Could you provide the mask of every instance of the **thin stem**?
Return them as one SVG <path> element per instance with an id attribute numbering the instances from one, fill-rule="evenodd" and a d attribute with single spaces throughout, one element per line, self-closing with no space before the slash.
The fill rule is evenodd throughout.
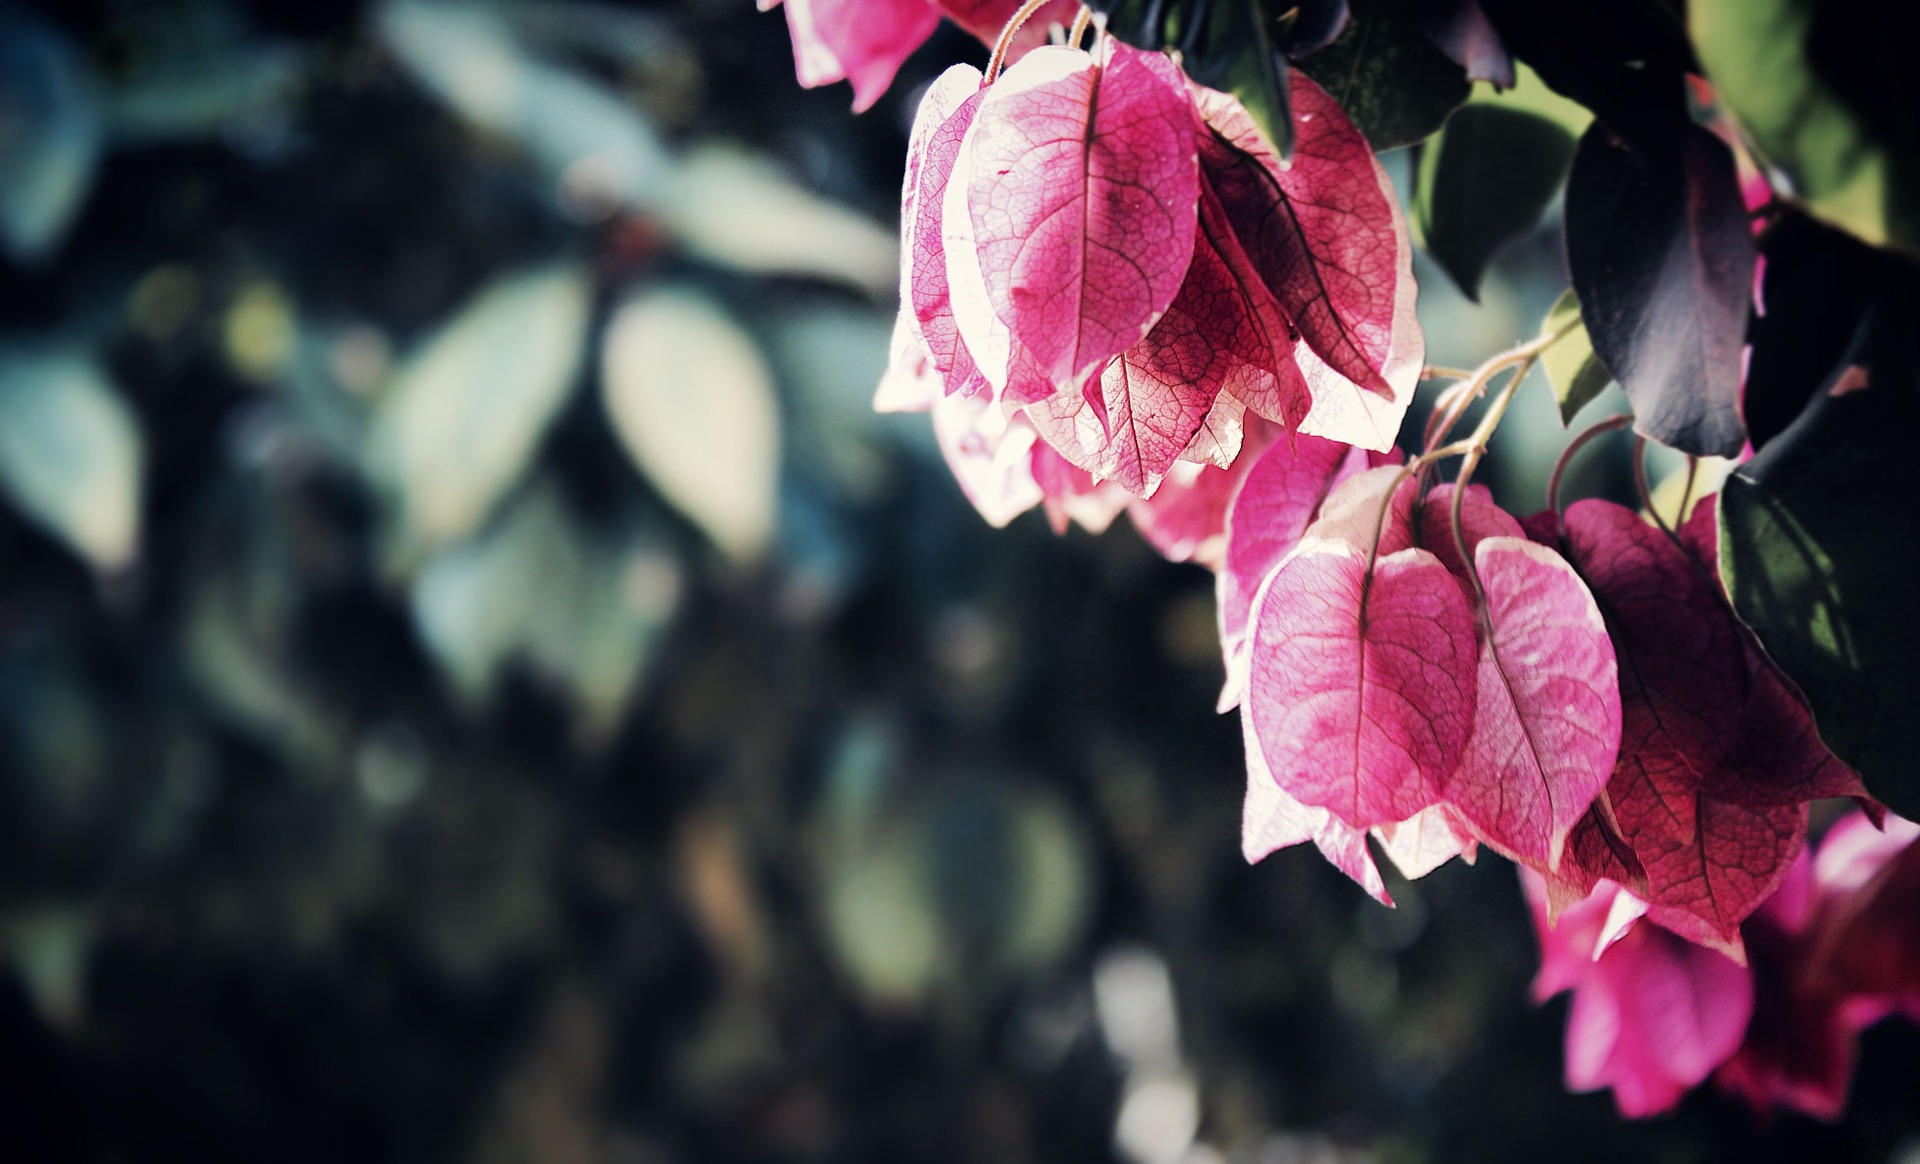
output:
<path id="1" fill-rule="evenodd" d="M 989 86 L 996 79 L 1005 63 L 1015 37 L 1026 22 L 1050 0 L 1026 0 L 1007 23 L 996 43 L 983 83 Z"/>
<path id="2" fill-rule="evenodd" d="M 1470 446 L 1465 442 L 1457 442 L 1451 445 L 1412 457 L 1402 466 L 1392 485 L 1386 493 L 1386 499 L 1376 519 L 1376 525 L 1368 556 L 1369 570 L 1377 554 L 1378 546 L 1383 535 L 1386 516 L 1399 489 L 1409 476 L 1423 472 L 1438 460 L 1465 453 Z"/>
<path id="3" fill-rule="evenodd" d="M 1485 614 L 1486 604 L 1485 591 L 1467 546 L 1462 519 L 1464 498 L 1478 464 L 1487 452 L 1487 444 L 1517 393 L 1518 387 L 1532 369 L 1542 347 L 1524 355 L 1516 365 L 1506 382 L 1492 400 L 1487 411 L 1469 438 L 1451 500 L 1450 523 L 1455 546 L 1475 593 L 1476 609 Z"/>
<path id="4" fill-rule="evenodd" d="M 1068 32 L 1066 42 L 1068 47 L 1078 49 L 1082 39 L 1092 21 L 1093 11 L 1088 5 L 1082 4 Z"/>
<path id="5" fill-rule="evenodd" d="M 1654 523 L 1689 564 L 1709 585 L 1711 592 L 1725 596 L 1718 576 L 1717 563 L 1712 566 L 1701 560 L 1679 535 L 1675 527 L 1669 524 L 1653 504 L 1645 463 L 1648 442 L 1645 437 L 1636 436 L 1633 465 L 1636 486 L 1644 508 Z M 1687 488 L 1691 492 L 1691 476 Z"/>
<path id="6" fill-rule="evenodd" d="M 1547 505 L 1556 515 L 1561 512 L 1560 491 L 1564 474 L 1574 456 L 1586 445 L 1601 435 L 1626 427 L 1633 419 L 1632 413 L 1619 413 L 1604 419 L 1581 432 L 1569 443 L 1556 460 L 1550 476 L 1547 491 Z"/>
<path id="7" fill-rule="evenodd" d="M 1473 371 L 1435 365 L 1428 365 L 1423 368 L 1420 378 L 1424 380 L 1435 379 L 1458 380 L 1469 379 L 1473 375 Z"/>
<path id="8" fill-rule="evenodd" d="M 1193 54 L 1197 49 L 1202 29 L 1209 23 L 1212 0 L 1193 0 L 1187 15 L 1187 24 L 1178 47 L 1183 56 Z"/>
<path id="9" fill-rule="evenodd" d="M 1446 390 L 1436 402 L 1434 415 L 1429 421 L 1425 443 L 1430 446 L 1445 440 L 1469 404 L 1501 370 L 1523 362 L 1530 365 L 1538 356 L 1567 335 L 1580 323 L 1574 318 L 1552 332 L 1535 338 L 1496 355 Z"/>

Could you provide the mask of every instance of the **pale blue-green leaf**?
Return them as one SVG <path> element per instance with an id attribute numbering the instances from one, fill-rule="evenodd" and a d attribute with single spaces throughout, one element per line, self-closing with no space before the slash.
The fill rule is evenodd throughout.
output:
<path id="1" fill-rule="evenodd" d="M 708 144 L 693 149 L 680 163 L 665 214 L 669 226 L 695 254 L 714 262 L 752 273 L 806 275 L 852 284 L 892 303 L 899 281 L 898 239 L 895 230 L 829 201 L 795 183 L 768 159 L 728 145 Z"/>
<path id="2" fill-rule="evenodd" d="M 619 437 L 635 464 L 663 496 L 699 526 L 724 553 L 740 562 L 760 556 L 775 532 L 780 462 L 780 411 L 771 373 L 757 346 L 734 320 L 709 299 L 684 289 L 661 289 L 641 295 L 620 306 L 608 327 L 602 355 L 603 400 Z"/>
<path id="3" fill-rule="evenodd" d="M 475 127 L 511 139 L 549 179 L 564 211 L 590 219 L 620 208 L 656 210 L 664 203 L 673 183 L 673 163 L 655 128 L 639 107 L 588 75 L 538 59 L 524 51 L 500 17 L 484 8 L 427 0 L 391 0 L 380 7 L 376 22 L 386 42 L 424 86 Z"/>
<path id="4" fill-rule="evenodd" d="M 405 360 L 379 402 L 368 439 L 368 474 L 387 489 L 398 520 L 402 560 L 466 536 L 481 524 L 520 477 L 578 377 L 590 307 L 590 287 L 585 273 L 573 267 L 553 267 L 505 277 L 487 287 Z"/>
<path id="5" fill-rule="evenodd" d="M 57 248 L 80 209 L 99 165 L 104 135 L 92 79 L 77 48 L 65 36 L 25 12 L 0 7 L 0 248 L 13 260 L 27 265 L 45 261 Z"/>
<path id="6" fill-rule="evenodd" d="M 41 349 L 0 351 L 0 484 L 13 504 L 101 571 L 113 571 L 131 564 L 137 549 L 143 463 L 142 441 L 135 417 L 92 358 L 75 351 Z"/>

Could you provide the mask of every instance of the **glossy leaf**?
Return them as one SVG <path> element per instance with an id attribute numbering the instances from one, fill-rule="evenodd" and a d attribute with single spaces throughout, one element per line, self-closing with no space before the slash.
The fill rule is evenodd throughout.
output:
<path id="1" fill-rule="evenodd" d="M 1168 58 L 1104 40 L 1101 59 L 1067 47 L 1037 49 L 1004 74 L 987 92 L 970 133 L 967 201 L 989 303 L 1017 343 L 1033 355 L 1040 374 L 1057 386 L 1076 387 L 1146 336 L 1178 294 L 1192 254 L 1198 186 L 1195 134 L 1185 84 Z"/>
<path id="2" fill-rule="evenodd" d="M 1437 131 L 1455 109 L 1467 100 L 1471 90 L 1465 71 L 1439 49 L 1413 20 L 1386 3 L 1352 4 L 1352 17 L 1338 39 L 1296 66 L 1322 85 L 1376 150 L 1389 150 L 1421 141 Z"/>
<path id="3" fill-rule="evenodd" d="M 1884 302 L 1801 419 L 1730 477 L 1721 496 L 1720 568 L 1734 603 L 1768 651 L 1807 694 L 1827 744 L 1859 770 L 1871 792 L 1903 815 L 1920 814 L 1920 785 L 1912 761 L 1920 736 L 1908 711 L 1910 694 L 1920 682 L 1920 619 L 1914 612 L 1911 580 L 1920 569 L 1920 525 L 1909 506 L 1865 502 L 1864 498 L 1901 498 L 1910 486 L 1903 467 L 1911 434 L 1920 426 L 1920 376 L 1911 353 L 1912 296 L 1894 296 Z"/>
<path id="4" fill-rule="evenodd" d="M 1578 300 L 1571 287 L 1555 302 L 1542 326 L 1541 335 L 1553 335 L 1569 329 L 1543 353 L 1541 361 L 1554 392 L 1562 426 L 1570 426 L 1575 416 L 1612 382 L 1612 376 L 1596 356 L 1581 315 Z"/>
<path id="5" fill-rule="evenodd" d="M 1425 248 L 1470 298 L 1477 300 L 1480 282 L 1489 264 L 1504 248 L 1532 233 L 1558 191 L 1573 155 L 1574 138 L 1556 123 L 1495 102 L 1474 100 L 1459 108 L 1421 151 L 1414 201 L 1414 216 Z"/>
<path id="6" fill-rule="evenodd" d="M 1873 300 L 1882 256 L 1845 232 L 1822 224 L 1804 214 L 1782 215 L 1770 228 L 1758 291 L 1759 305 L 1750 330 L 1750 349 L 1741 407 L 1754 448 L 1761 449 L 1787 429 L 1817 395 L 1850 346 Z"/>
<path id="7" fill-rule="evenodd" d="M 1195 83 L 1233 94 L 1257 124 L 1271 146 L 1283 157 L 1291 153 L 1294 127 L 1289 105 L 1289 68 L 1273 40 L 1274 27 L 1264 0 L 1218 0 L 1208 5 L 1197 5 L 1200 15 L 1181 31 L 1176 43 L 1182 54 L 1182 68 Z"/>
<path id="8" fill-rule="evenodd" d="M 1485 81 L 1510 89 L 1516 82 L 1515 63 L 1477 0 L 1427 0 L 1421 11 L 1421 25 L 1443 53 L 1463 68 L 1470 80 Z"/>
<path id="9" fill-rule="evenodd" d="M 1250 672 L 1246 708 L 1255 742 L 1279 785 L 1301 803 L 1324 808 L 1353 829 L 1405 820 L 1436 802 L 1436 791 L 1456 761 L 1473 723 L 1474 620 L 1466 600 L 1434 555 L 1416 548 L 1388 554 L 1370 563 L 1366 551 L 1346 542 L 1309 538 L 1270 576 L 1254 603 L 1248 647 Z"/>
<path id="10" fill-rule="evenodd" d="M 1630 152 L 1597 123 L 1583 136 L 1576 155 L 1567 193 L 1566 238 L 1572 281 L 1594 349 L 1622 385 L 1635 411 L 1635 432 L 1695 455 L 1737 455 L 1746 439 L 1739 411 L 1742 344 L 1745 340 L 1755 255 L 1729 149 L 1705 130 L 1685 125 L 1657 151 Z"/>
<path id="11" fill-rule="evenodd" d="M 1589 0 L 1541 4 L 1540 0 L 1476 0 L 1510 54 L 1530 66 L 1553 91 L 1585 107 L 1636 148 L 1663 143 L 1688 122 L 1685 78 L 1693 64 L 1682 27 L 1656 5 L 1596 3 Z"/>
<path id="12" fill-rule="evenodd" d="M 1912 92 L 1903 67 L 1909 40 L 1884 27 L 1884 8 L 1857 1 L 1819 4 L 1808 0 L 1695 0 L 1686 7 L 1689 35 L 1716 93 L 1767 160 L 1786 175 L 1786 191 L 1820 217 L 1873 244 L 1920 249 L 1920 124 L 1912 114 Z"/>
<path id="13" fill-rule="evenodd" d="M 1302 3 L 1290 5 L 1280 21 L 1282 29 L 1277 47 L 1288 57 L 1297 59 L 1306 57 L 1329 45 L 1341 35 L 1352 16 L 1348 0 L 1306 0 Z"/>

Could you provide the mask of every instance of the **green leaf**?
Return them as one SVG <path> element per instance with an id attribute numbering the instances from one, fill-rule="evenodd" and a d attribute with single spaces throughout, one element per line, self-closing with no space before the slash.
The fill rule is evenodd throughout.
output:
<path id="1" fill-rule="evenodd" d="M 1491 104 L 1471 102 L 1455 112 L 1446 125 L 1422 150 L 1412 211 L 1426 249 L 1469 297 L 1477 301 L 1480 282 L 1488 265 L 1501 250 L 1532 232 L 1563 182 L 1577 140 L 1558 125 L 1535 115 Z"/>
<path id="2" fill-rule="evenodd" d="M 1287 96 L 1287 63 L 1273 42 L 1279 30 L 1266 0 L 1215 0 L 1209 3 L 1169 3 L 1164 0 L 1102 0 L 1093 5 L 1108 14 L 1110 31 L 1128 44 L 1151 50 L 1163 47 L 1178 48 L 1186 74 L 1202 85 L 1231 93 L 1238 98 L 1283 157 L 1290 153 L 1292 138 Z"/>
<path id="3" fill-rule="evenodd" d="M 1291 118 L 1287 99 L 1287 63 L 1273 45 L 1272 30 L 1260 0 L 1217 0 L 1206 13 L 1204 23 L 1183 38 L 1184 66 L 1189 76 L 1200 83 L 1235 94 L 1282 157 L 1290 155 L 1292 144 Z"/>
<path id="4" fill-rule="evenodd" d="M 1517 63 L 1513 87 L 1503 90 L 1486 83 L 1475 84 L 1472 98 L 1449 119 L 1445 128 L 1421 149 L 1413 202 L 1413 224 L 1418 240 L 1472 299 L 1487 266 L 1503 248 L 1533 230 L 1565 179 L 1576 141 L 1594 117 L 1582 106 L 1550 90 L 1530 67 Z"/>
<path id="5" fill-rule="evenodd" d="M 1911 298 L 1905 310 L 1884 314 L 1885 326 L 1863 328 L 1864 337 L 1797 422 L 1730 477 L 1720 499 L 1720 569 L 1735 606 L 1771 655 L 1807 694 L 1825 743 L 1859 772 L 1871 792 L 1903 816 L 1920 814 L 1920 718 L 1913 715 L 1913 694 L 1920 689 L 1920 607 L 1915 604 L 1915 579 L 1920 576 L 1920 511 L 1911 506 L 1911 436 L 1920 430 L 1920 376 L 1903 334 L 1914 309 Z"/>
<path id="6" fill-rule="evenodd" d="M 1551 335 L 1572 324 L 1571 329 L 1542 354 L 1542 364 L 1553 387 L 1563 425 L 1570 425 L 1575 415 L 1602 392 L 1612 380 L 1611 375 L 1595 355 L 1584 324 L 1580 320 L 1580 306 L 1573 290 L 1568 288 L 1558 299 L 1548 314 L 1541 331 L 1541 335 Z"/>
<path id="7" fill-rule="evenodd" d="M 1788 178 L 1790 193 L 1814 214 L 1874 244 L 1920 249 L 1920 119 L 1903 59 L 1911 50 L 1910 41 L 1881 27 L 1886 8 L 1856 0 L 1817 4 L 1810 0 L 1694 0 L 1688 6 L 1688 28 L 1696 52 L 1719 97 L 1751 137 L 1762 156 Z"/>
<path id="8" fill-rule="evenodd" d="M 1464 69 L 1445 55 L 1417 25 L 1385 4 L 1354 5 L 1351 21 L 1339 38 L 1297 65 L 1331 94 L 1379 152 L 1419 142 L 1437 132 L 1450 114 L 1467 100 L 1472 90 Z"/>
<path id="9" fill-rule="evenodd" d="M 1528 113 L 1559 126 L 1575 140 L 1584 132 L 1595 116 L 1587 108 L 1549 88 L 1527 64 L 1515 62 L 1515 85 L 1506 91 L 1485 83 L 1477 83 L 1471 102 Z"/>

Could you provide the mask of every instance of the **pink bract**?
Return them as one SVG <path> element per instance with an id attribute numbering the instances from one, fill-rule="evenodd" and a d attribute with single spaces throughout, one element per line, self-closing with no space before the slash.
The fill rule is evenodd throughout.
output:
<path id="1" fill-rule="evenodd" d="M 1759 1003 L 1741 1048 L 1714 1074 L 1717 1086 L 1746 1100 L 1763 1118 L 1777 1105 L 1830 1121 L 1844 1111 L 1859 1032 L 1895 1012 L 1920 1020 L 1920 844 L 1920 825 L 1889 817 L 1882 833 L 1864 813 L 1853 813 L 1833 826 L 1812 858 L 1803 853 L 1783 887 L 1745 925 Z"/>
<path id="2" fill-rule="evenodd" d="M 1365 468 L 1365 453 L 1315 437 L 1298 436 L 1272 445 L 1253 462 L 1227 513 L 1224 561 L 1216 582 L 1220 639 L 1227 675 L 1220 702 L 1222 712 L 1238 705 L 1245 682 L 1246 664 L 1244 646 L 1250 609 L 1262 582 L 1302 538 L 1337 484 Z"/>
<path id="3" fill-rule="evenodd" d="M 1073 389 L 1146 336 L 1176 298 L 1191 258 L 1198 191 L 1197 144 L 1185 83 L 1170 59 L 1103 38 L 1097 55 L 1062 47 L 1037 48 L 990 86 L 970 132 L 967 201 L 989 304 L 1016 342 L 1033 355 L 1041 375 L 1064 391 Z"/>
<path id="4" fill-rule="evenodd" d="M 1278 427 L 1253 415 L 1240 418 L 1243 429 L 1235 457 L 1226 465 L 1188 461 L 1175 465 L 1152 498 L 1137 499 L 1128 506 L 1130 517 L 1145 539 L 1171 561 L 1193 561 L 1215 571 L 1221 567 L 1227 543 L 1227 513 L 1245 478 L 1267 448 L 1285 436 Z"/>
<path id="5" fill-rule="evenodd" d="M 1369 145 L 1332 98 L 1298 71 L 1288 82 L 1296 124 L 1295 156 L 1282 168 L 1242 106 L 1225 94 L 1196 87 L 1196 102 L 1207 129 L 1200 148 L 1203 183 L 1222 214 L 1220 227 L 1203 230 L 1235 274 L 1263 332 L 1242 345 L 1249 353 L 1280 352 L 1283 344 L 1270 321 L 1277 320 L 1297 350 L 1289 366 L 1272 368 L 1278 378 L 1266 395 L 1248 393 L 1249 407 L 1313 434 L 1379 450 L 1390 446 L 1418 379 L 1423 347 L 1414 313 L 1411 247 L 1395 195 Z M 1377 398 L 1369 404 L 1349 394 L 1363 391 Z"/>
<path id="6" fill-rule="evenodd" d="M 1654 926 L 1637 925 L 1618 935 L 1619 925 L 1610 923 L 1623 903 L 1629 915 L 1641 909 L 1619 885 L 1601 881 L 1589 896 L 1561 912 L 1557 923 L 1549 922 L 1545 886 L 1536 874 L 1521 870 L 1541 946 L 1543 966 L 1534 988 L 1536 1001 L 1569 988 L 1575 993 L 1567 1025 L 1565 1055 L 1567 1087 L 1577 1091 L 1611 1088 L 1621 1113 L 1632 1118 L 1652 1115 L 1672 1107 L 1687 1090 L 1700 1083 L 1739 1046 L 1754 1008 L 1753 982 L 1746 970 L 1723 954 L 1695 945 Z"/>
<path id="7" fill-rule="evenodd" d="M 953 309 L 941 223 L 947 191 L 961 147 L 983 96 L 980 71 L 965 64 L 949 68 L 930 86 L 918 109 L 910 138 L 902 196 L 901 237 L 902 259 L 901 300 L 947 392 L 966 392 L 982 377 L 961 337 Z"/>
<path id="8" fill-rule="evenodd" d="M 1740 923 L 1779 886 L 1804 842 L 1808 799 L 1859 793 L 1857 780 L 1820 742 L 1804 702 L 1758 654 L 1726 603 L 1716 576 L 1684 547 L 1711 545 L 1711 505 L 1698 506 L 1692 523 L 1673 538 L 1621 506 L 1586 500 L 1567 510 L 1564 538 L 1568 554 L 1599 602 L 1619 658 L 1622 717 L 1621 755 L 1600 802 L 1574 829 L 1560 867 L 1548 874 L 1554 900 L 1578 899 L 1600 877 L 1627 884 L 1651 903 L 1649 917 L 1677 933 L 1743 959 Z"/>
<path id="9" fill-rule="evenodd" d="M 886 90 L 903 62 L 927 39 L 939 22 L 940 12 L 926 0 L 785 0 L 785 10 L 794 52 L 796 74 L 801 86 L 812 88 L 848 79 L 854 89 L 854 110 L 861 111 L 871 107 Z"/>
<path id="10" fill-rule="evenodd" d="M 1459 755 L 1472 724 L 1475 644 L 1471 609 L 1438 560 L 1425 550 L 1407 549 L 1373 560 L 1368 550 L 1345 541 L 1309 537 L 1270 575 L 1254 602 L 1248 645 L 1249 670 L 1246 710 L 1261 760 L 1284 791 L 1303 803 L 1327 809 L 1353 829 L 1403 821 L 1437 802 L 1436 790 Z"/>
<path id="11" fill-rule="evenodd" d="M 1608 780 L 1620 748 L 1621 710 L 1615 654 L 1599 609 L 1572 567 L 1554 551 L 1518 537 L 1500 536 L 1480 540 L 1473 553 L 1486 604 L 1477 672 L 1476 710 L 1473 730 L 1457 769 L 1442 783 L 1444 799 L 1490 844 L 1522 858 L 1557 866 L 1566 838 Z"/>

